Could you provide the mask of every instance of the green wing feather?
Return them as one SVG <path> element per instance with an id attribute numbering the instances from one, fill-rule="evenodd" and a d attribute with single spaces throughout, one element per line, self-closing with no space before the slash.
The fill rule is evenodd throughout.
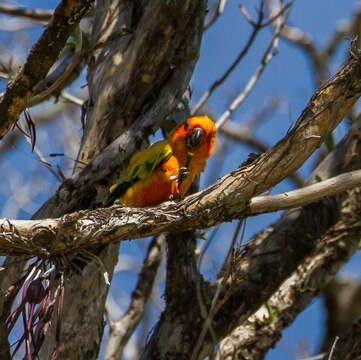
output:
<path id="1" fill-rule="evenodd" d="M 131 158 L 129 165 L 119 182 L 111 187 L 109 196 L 103 205 L 107 207 L 112 205 L 116 199 L 123 195 L 128 188 L 137 181 L 147 178 L 147 177 L 172 155 L 172 149 L 167 140 L 163 140 L 155 143 L 148 148 L 137 153 Z"/>

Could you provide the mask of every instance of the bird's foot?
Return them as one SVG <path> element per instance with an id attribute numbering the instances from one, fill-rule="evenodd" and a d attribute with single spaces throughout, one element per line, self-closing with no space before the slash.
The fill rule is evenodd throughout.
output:
<path id="1" fill-rule="evenodd" d="M 179 173 L 178 176 L 177 181 L 179 184 L 183 182 L 190 174 L 190 172 L 187 167 L 182 167 L 179 169 Z"/>

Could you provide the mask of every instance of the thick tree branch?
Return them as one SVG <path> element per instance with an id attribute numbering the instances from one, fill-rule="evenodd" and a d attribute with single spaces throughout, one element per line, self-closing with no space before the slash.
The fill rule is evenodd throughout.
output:
<path id="1" fill-rule="evenodd" d="M 88 10 L 93 2 L 92 0 L 81 1 L 79 0 L 63 0 L 57 7 L 51 20 L 46 29 L 38 41 L 33 47 L 25 63 L 14 80 L 9 83 L 5 92 L 0 101 L 0 112 L 2 116 L 0 124 L 0 139 L 4 137 L 11 127 L 18 119 L 22 111 L 25 109 L 40 83 L 44 79 L 52 65 L 55 63 L 69 36 L 84 15 Z"/>
<path id="2" fill-rule="evenodd" d="M 234 185 L 225 188 L 212 186 L 194 195 L 189 196 L 180 203 L 168 202 L 158 207 L 136 209 L 114 206 L 110 209 L 100 209 L 69 214 L 57 219 L 37 220 L 2 220 L 0 227 L 0 255 L 22 255 L 50 257 L 68 254 L 88 248 L 96 248 L 112 242 L 155 235 L 165 232 L 174 232 L 218 225 L 220 221 L 231 221 L 240 217 L 249 216 L 308 205 L 325 197 L 337 194 L 361 185 L 361 170 L 357 170 L 296 190 L 276 195 L 255 197 L 251 199 L 248 206 L 242 210 L 242 203 L 237 213 L 224 215 L 220 218 L 216 218 L 211 211 L 213 199 L 208 197 L 210 192 L 222 193 L 227 190 L 231 196 L 223 198 L 218 205 L 225 208 L 237 206 L 238 202 L 233 200 L 232 194 L 236 194 L 242 190 Z"/>
<path id="3" fill-rule="evenodd" d="M 221 133 L 254 149 L 262 153 L 263 152 L 267 151 L 268 147 L 259 139 L 254 135 L 252 135 L 251 130 L 248 126 L 244 126 L 236 123 L 230 120 L 228 120 L 221 129 Z M 305 184 L 302 178 L 297 172 L 289 175 L 289 179 L 294 182 L 297 187 L 301 187 Z"/>

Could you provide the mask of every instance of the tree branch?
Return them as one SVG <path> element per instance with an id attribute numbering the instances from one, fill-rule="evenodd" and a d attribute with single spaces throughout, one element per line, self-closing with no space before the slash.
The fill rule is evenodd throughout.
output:
<path id="1" fill-rule="evenodd" d="M 324 355 L 320 360 L 326 360 L 330 359 L 335 360 L 353 360 L 360 359 L 361 353 L 361 344 L 360 340 L 361 332 L 361 320 L 356 321 L 352 327 L 338 340 L 331 357 L 331 351 Z"/>
<path id="2" fill-rule="evenodd" d="M 9 83 L 5 92 L 0 101 L 0 112 L 2 116 L 0 123 L 0 139 L 4 137 L 11 127 L 18 119 L 21 113 L 26 107 L 39 86 L 40 82 L 44 79 L 52 65 L 55 63 L 69 36 L 84 15 L 88 10 L 93 2 L 92 0 L 81 1 L 77 0 L 63 0 L 57 7 L 51 20 L 46 29 L 38 41 L 33 47 L 25 63 L 14 80 Z"/>
<path id="3" fill-rule="evenodd" d="M 109 324 L 110 330 L 109 336 L 105 353 L 105 360 L 112 360 L 119 359 L 123 352 L 124 348 L 140 321 L 144 313 L 145 307 L 153 288 L 153 284 L 157 273 L 158 268 L 162 259 L 162 248 L 164 247 L 165 239 L 165 235 L 160 235 L 153 239 L 149 245 L 147 254 L 143 264 L 142 270 L 140 271 L 136 288 L 132 293 L 131 302 L 127 310 L 120 320 Z"/>
<path id="4" fill-rule="evenodd" d="M 51 18 L 54 12 L 53 10 L 31 9 L 26 9 L 22 7 L 15 6 L 9 3 L 0 3 L 0 13 L 13 16 L 26 18 L 39 21 L 49 21 Z"/>
<path id="5" fill-rule="evenodd" d="M 221 221 L 231 221 L 240 217 L 255 215 L 303 206 L 320 200 L 325 197 L 335 195 L 361 185 L 361 170 L 357 170 L 299 189 L 276 195 L 255 197 L 251 199 L 247 207 L 242 210 L 242 203 L 233 200 L 242 189 L 234 184 L 225 188 L 221 185 L 217 187 L 213 186 L 187 198 L 179 203 L 168 202 L 158 207 L 137 209 L 124 207 L 117 205 L 109 209 L 100 209 L 69 214 L 57 219 L 35 220 L 1 220 L 0 247 L 0 255 L 22 255 L 46 257 L 59 256 L 99 247 L 105 244 L 117 241 L 133 239 L 155 235 L 165 232 L 175 232 L 208 227 L 217 225 Z M 209 193 L 222 193 L 228 190 L 229 196 L 222 199 L 217 205 L 223 208 L 241 206 L 236 213 L 215 217 L 210 210 L 214 199 L 208 197 Z"/>
<path id="6" fill-rule="evenodd" d="M 250 199 L 249 209 L 246 215 L 254 215 L 264 213 L 268 213 L 276 211 L 289 209 L 310 204 L 314 202 L 318 201 L 327 196 L 332 196 L 361 185 L 361 170 L 355 171 L 336 176 L 330 179 L 299 189 L 279 194 L 267 196 L 261 196 Z"/>
<path id="7" fill-rule="evenodd" d="M 316 92 L 294 126 L 284 139 L 259 157 L 251 166 L 235 170 L 232 176 L 226 177 L 220 180 L 223 189 L 233 182 L 238 181 L 242 192 L 237 194 L 240 203 L 244 204 L 249 198 L 267 190 L 295 171 L 322 143 L 324 138 L 342 119 L 347 112 L 357 100 L 360 95 L 361 83 L 360 60 L 352 57 L 330 81 Z M 79 204 L 94 201 L 94 196 L 89 198 L 89 194 L 97 194 L 97 184 L 121 169 L 132 152 L 138 139 L 133 137 L 135 133 L 144 136 L 144 130 L 152 128 L 155 119 L 163 118 L 163 114 L 159 114 L 161 107 L 157 107 L 144 116 L 141 125 L 135 123 L 94 159 L 82 172 L 63 184 L 56 194 L 38 211 L 35 218 L 43 218 L 50 212 L 56 217 L 79 208 Z M 213 204 L 218 213 L 222 212 L 221 208 L 217 206 L 217 202 L 225 197 L 222 193 L 214 194 L 210 193 L 208 197 L 213 197 Z M 166 86 L 164 94 L 160 99 L 168 104 L 171 93 Z M 183 74 L 181 71 L 173 81 L 179 81 Z M 120 153 L 119 149 L 126 149 L 129 151 Z M 235 211 L 242 212 L 237 204 Z M 237 174 L 238 180 L 233 179 Z"/>

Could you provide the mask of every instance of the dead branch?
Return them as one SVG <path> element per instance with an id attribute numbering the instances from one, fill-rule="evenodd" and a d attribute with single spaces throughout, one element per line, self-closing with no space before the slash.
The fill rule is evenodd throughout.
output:
<path id="1" fill-rule="evenodd" d="M 257 21 L 249 21 L 252 26 L 253 26 L 253 30 L 248 40 L 237 57 L 221 77 L 211 85 L 210 89 L 204 94 L 192 110 L 192 114 L 199 112 L 204 105 L 217 88 L 222 85 L 243 59 L 254 42 L 259 31 L 269 25 L 269 19 L 264 23 L 264 15 L 262 7 L 261 7 L 258 13 L 258 17 Z M 271 22 L 277 20 L 277 18 L 282 16 L 283 12 L 287 11 L 290 7 L 292 3 L 290 3 L 285 6 L 282 9 L 272 20 Z"/>
<path id="2" fill-rule="evenodd" d="M 0 139 L 4 137 L 11 127 L 18 119 L 21 113 L 28 104 L 31 98 L 36 91 L 40 83 L 46 76 L 51 66 L 55 63 L 69 36 L 75 27 L 88 10 L 93 2 L 91 0 L 76 2 L 63 1 L 58 5 L 50 22 L 38 41 L 33 47 L 25 63 L 14 80 L 9 83 L 5 92 L 0 101 L 0 112 L 2 116 L 0 124 Z"/>
<path id="3" fill-rule="evenodd" d="M 132 293 L 131 302 L 127 310 L 120 320 L 109 323 L 110 331 L 105 354 L 105 360 L 115 360 L 120 358 L 123 352 L 124 348 L 140 321 L 144 313 L 146 304 L 152 292 L 153 285 L 162 256 L 165 239 L 165 235 L 160 235 L 152 240 L 152 241 L 149 245 L 147 254 L 143 264 L 142 270 L 140 271 L 136 288 Z"/>
<path id="4" fill-rule="evenodd" d="M 268 213 L 276 211 L 289 209 L 310 204 L 314 202 L 318 201 L 327 196 L 332 196 L 361 185 L 361 170 L 358 170 L 340 175 L 324 181 L 299 189 L 279 194 L 267 196 L 260 196 L 251 199 L 249 205 L 249 211 L 247 214 L 252 215 L 264 213 Z"/>
<path id="5" fill-rule="evenodd" d="M 15 6 L 9 3 L 1 3 L 0 6 L 0 13 L 13 16 L 26 18 L 39 21 L 49 21 L 54 13 L 53 10 L 31 9 L 25 9 L 22 7 Z"/>

